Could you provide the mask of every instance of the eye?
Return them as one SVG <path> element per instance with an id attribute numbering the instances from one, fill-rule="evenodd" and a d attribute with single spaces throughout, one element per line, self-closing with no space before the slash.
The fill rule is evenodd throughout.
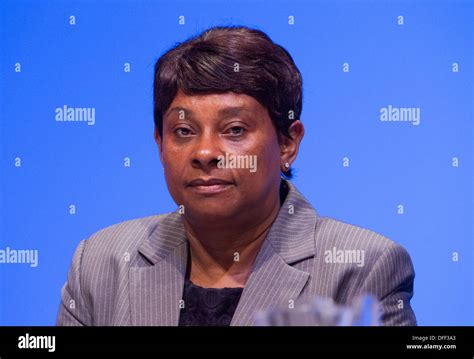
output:
<path id="1" fill-rule="evenodd" d="M 240 126 L 233 126 L 227 131 L 226 132 L 230 134 L 231 137 L 235 137 L 243 135 L 243 134 L 246 130 L 246 129 Z"/>
<path id="2" fill-rule="evenodd" d="M 183 127 L 180 127 L 174 130 L 174 132 L 180 137 L 187 137 L 191 134 L 191 130 L 187 128 Z"/>

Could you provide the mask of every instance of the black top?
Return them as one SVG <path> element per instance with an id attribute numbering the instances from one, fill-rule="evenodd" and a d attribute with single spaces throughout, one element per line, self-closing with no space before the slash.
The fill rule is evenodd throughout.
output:
<path id="1" fill-rule="evenodd" d="M 186 278 L 184 286 L 183 298 L 184 302 L 184 308 L 180 311 L 179 326 L 229 326 L 242 293 L 243 288 L 204 288 L 196 285 Z"/>

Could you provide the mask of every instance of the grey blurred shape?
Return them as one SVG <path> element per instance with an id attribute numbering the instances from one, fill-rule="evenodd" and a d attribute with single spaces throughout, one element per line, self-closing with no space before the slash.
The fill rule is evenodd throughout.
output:
<path id="1" fill-rule="evenodd" d="M 315 297 L 308 301 L 296 302 L 293 307 L 281 308 L 274 308 L 264 311 L 259 312 L 256 317 L 255 325 L 260 326 L 380 326 L 380 305 L 376 298 L 370 295 L 364 295 L 357 298 L 348 305 L 340 305 L 334 302 L 331 298 Z"/>

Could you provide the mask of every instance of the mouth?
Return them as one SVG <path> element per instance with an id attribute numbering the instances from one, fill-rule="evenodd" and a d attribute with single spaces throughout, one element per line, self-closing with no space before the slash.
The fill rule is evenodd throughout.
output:
<path id="1" fill-rule="evenodd" d="M 215 178 L 211 178 L 205 179 L 200 178 L 189 182 L 187 186 L 196 193 L 206 195 L 211 195 L 221 193 L 231 188 L 234 184 L 233 182 Z"/>

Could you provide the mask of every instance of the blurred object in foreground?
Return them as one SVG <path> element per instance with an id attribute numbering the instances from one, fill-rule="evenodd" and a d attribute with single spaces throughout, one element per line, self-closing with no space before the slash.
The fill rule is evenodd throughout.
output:
<path id="1" fill-rule="evenodd" d="M 258 326 L 380 326 L 380 309 L 377 299 L 369 295 L 365 295 L 358 298 L 349 305 L 339 305 L 329 298 L 317 297 L 307 301 L 296 303 L 292 307 L 286 308 L 276 308 L 257 313 L 255 324 Z"/>

